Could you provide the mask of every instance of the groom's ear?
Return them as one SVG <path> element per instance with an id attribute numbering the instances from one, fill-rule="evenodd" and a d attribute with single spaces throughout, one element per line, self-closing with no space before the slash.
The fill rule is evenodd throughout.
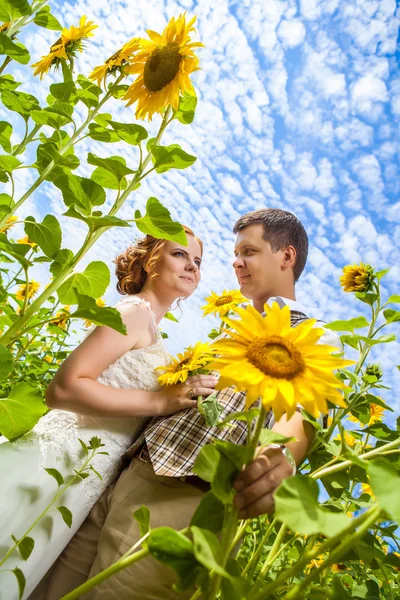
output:
<path id="1" fill-rule="evenodd" d="M 282 267 L 287 268 L 293 268 L 295 265 L 297 257 L 297 253 L 295 248 L 293 247 L 295 246 L 288 246 L 284 251 L 282 259 Z"/>

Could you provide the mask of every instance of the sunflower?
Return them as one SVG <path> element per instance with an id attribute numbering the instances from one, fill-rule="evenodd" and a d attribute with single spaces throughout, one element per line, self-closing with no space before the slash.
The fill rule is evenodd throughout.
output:
<path id="1" fill-rule="evenodd" d="M 118 68 L 129 64 L 129 61 L 132 57 L 133 53 L 139 49 L 139 44 L 136 38 L 133 38 L 120 49 L 107 59 L 103 65 L 96 67 L 89 76 L 89 79 L 96 81 L 100 87 L 103 83 L 105 85 L 106 78 L 108 74 L 114 74 Z"/>
<path id="2" fill-rule="evenodd" d="M 226 331 L 226 337 L 212 343 L 213 350 L 219 355 L 216 360 L 209 368 L 218 370 L 222 373 L 216 389 L 221 389 L 233 385 L 239 390 L 246 390 L 246 407 L 251 406 L 259 397 L 266 409 L 272 409 L 277 421 L 285 412 L 290 419 L 299 403 L 313 416 L 328 412 L 327 400 L 342 407 L 346 406 L 340 391 L 348 388 L 333 374 L 333 370 L 353 364 L 355 362 L 332 356 L 331 352 L 337 352 L 337 348 L 317 343 L 325 331 L 314 327 L 316 319 L 308 319 L 295 327 L 291 327 L 289 306 L 285 306 L 281 309 L 275 301 L 271 307 L 265 304 L 265 318 L 250 305 L 245 308 L 235 307 L 234 311 L 240 316 L 241 320 L 231 319 L 225 316 L 221 319 L 232 328 Z"/>
<path id="3" fill-rule="evenodd" d="M 373 496 L 374 495 L 372 489 L 372 487 L 367 483 L 363 483 L 361 484 L 362 492 L 367 494 L 371 496 Z"/>
<path id="4" fill-rule="evenodd" d="M 239 290 L 224 290 L 221 295 L 219 295 L 212 291 L 210 296 L 206 297 L 207 304 L 205 306 L 201 307 L 203 311 L 203 317 L 209 314 L 213 314 L 223 316 L 236 306 L 243 303 L 247 303 L 248 299 L 243 296 Z"/>
<path id="5" fill-rule="evenodd" d="M 56 313 L 56 318 L 52 320 L 49 324 L 49 326 L 56 326 L 64 330 L 68 329 L 67 328 L 67 323 L 70 317 L 69 314 L 70 307 L 66 305 L 63 310 Z"/>
<path id="6" fill-rule="evenodd" d="M 366 292 L 371 289 L 374 278 L 374 270 L 370 265 L 361 263 L 358 265 L 348 265 L 343 268 L 343 274 L 340 278 L 340 282 L 345 292 Z"/>
<path id="7" fill-rule="evenodd" d="M 28 236 L 26 236 L 18 240 L 17 241 L 18 244 L 25 244 L 29 245 L 33 248 L 37 247 L 38 245 L 37 243 L 30 241 Z"/>
<path id="8" fill-rule="evenodd" d="M 0 33 L 5 33 L 8 29 L 10 25 L 10 22 L 4 22 L 0 27 Z"/>
<path id="9" fill-rule="evenodd" d="M 18 221 L 18 217 L 14 215 L 14 216 L 9 217 L 5 222 L 4 226 L 1 228 L 0 229 L 0 233 L 5 233 Z"/>
<path id="10" fill-rule="evenodd" d="M 130 66 L 125 69 L 125 73 L 138 74 L 137 78 L 127 91 L 123 99 L 128 101 L 127 107 L 137 101 L 136 118 L 151 120 L 154 113 L 162 113 L 165 108 L 170 105 L 177 111 L 180 93 L 195 96 L 195 91 L 188 75 L 199 69 L 199 62 L 193 48 L 204 46 L 199 42 L 191 42 L 191 32 L 195 31 L 194 25 L 196 18 L 195 16 L 186 24 L 186 14 L 182 13 L 177 19 L 172 18 L 161 34 L 147 30 L 150 40 L 138 38 L 139 50 L 135 57 L 130 60 Z"/>
<path id="11" fill-rule="evenodd" d="M 82 16 L 78 27 L 72 26 L 68 29 L 64 28 L 59 39 L 51 46 L 50 51 L 48 55 L 42 56 L 41 60 L 31 65 L 35 70 L 33 75 L 40 75 L 40 80 L 49 71 L 52 66 L 59 67 L 61 59 L 67 60 L 75 57 L 77 51 L 83 52 L 83 40 L 94 35 L 92 32 L 97 26 L 92 21 L 86 22 L 86 16 Z"/>
<path id="12" fill-rule="evenodd" d="M 383 421 L 382 420 L 385 408 L 377 404 L 371 403 L 369 406 L 370 417 L 367 425 L 369 426 L 377 422 Z M 355 423 L 361 423 L 358 418 L 353 415 L 348 415 L 349 420 Z"/>
<path id="13" fill-rule="evenodd" d="M 214 358 L 209 345 L 205 343 L 198 342 L 193 346 L 187 347 L 183 353 L 179 353 L 176 358 L 171 357 L 171 362 L 167 365 L 155 368 L 157 370 L 164 371 L 164 373 L 158 377 L 158 382 L 162 385 L 171 385 L 185 382 L 190 374 L 199 369 L 203 368 L 211 362 Z"/>
<path id="14" fill-rule="evenodd" d="M 105 302 L 102 298 L 98 298 L 96 301 L 97 306 L 102 307 L 103 307 L 107 304 Z M 86 328 L 90 327 L 93 323 L 91 320 L 87 319 L 85 319 L 84 322 L 84 327 L 86 327 Z"/>
<path id="15" fill-rule="evenodd" d="M 29 300 L 30 299 L 35 295 L 40 287 L 39 283 L 33 280 L 29 282 L 28 281 L 28 285 L 24 284 L 20 285 L 16 293 L 16 298 L 21 301 L 25 300 L 26 295 L 27 296 Z"/>

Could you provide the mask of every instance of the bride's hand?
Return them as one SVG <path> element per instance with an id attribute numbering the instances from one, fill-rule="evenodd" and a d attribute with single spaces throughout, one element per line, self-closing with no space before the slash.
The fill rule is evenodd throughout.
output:
<path id="1" fill-rule="evenodd" d="M 197 406 L 197 397 L 201 396 L 204 398 L 215 392 L 215 386 L 218 381 L 217 377 L 210 375 L 200 374 L 188 378 L 184 384 L 179 384 L 166 386 L 158 392 L 155 392 L 158 406 L 157 415 L 163 416 L 172 414 L 178 411 L 189 408 L 193 408 Z"/>

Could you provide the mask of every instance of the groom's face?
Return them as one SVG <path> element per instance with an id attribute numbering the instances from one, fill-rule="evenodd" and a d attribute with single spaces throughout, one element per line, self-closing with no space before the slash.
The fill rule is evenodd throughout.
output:
<path id="1" fill-rule="evenodd" d="M 238 232 L 234 249 L 235 257 L 233 264 L 240 288 L 243 295 L 255 302 L 260 299 L 264 302 L 270 297 L 276 295 L 275 291 L 279 286 L 279 282 L 282 275 L 282 258 L 284 254 L 284 250 L 273 251 L 269 242 L 264 239 L 264 227 L 260 224 L 255 225 L 250 225 Z"/>

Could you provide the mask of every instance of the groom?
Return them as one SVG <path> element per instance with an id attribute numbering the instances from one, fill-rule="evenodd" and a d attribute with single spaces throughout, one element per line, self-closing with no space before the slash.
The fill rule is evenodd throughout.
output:
<path id="1" fill-rule="evenodd" d="M 131 514 L 144 504 L 151 510 L 151 527 L 168 526 L 178 530 L 187 526 L 204 493 L 209 488 L 208 484 L 194 475 L 192 469 L 195 459 L 203 446 L 216 438 L 229 440 L 239 444 L 246 443 L 247 429 L 246 423 L 237 420 L 233 429 L 220 429 L 206 426 L 203 416 L 193 408 L 164 417 L 153 418 L 141 437 L 128 452 L 130 461 L 118 480 L 105 492 L 57 562 L 49 579 L 46 593 L 41 598 L 55 600 L 112 564 L 126 552 L 138 539 L 138 527 Z M 292 326 L 313 315 L 295 300 L 295 285 L 305 266 L 308 250 L 308 237 L 301 222 L 291 213 L 278 209 L 263 209 L 243 215 L 236 223 L 233 231 L 236 235 L 234 268 L 242 293 L 253 302 L 255 308 L 262 314 L 266 302 L 277 301 L 280 306 L 289 305 L 291 312 Z M 171 587 L 176 580 L 175 573 L 151 557 L 147 558 L 114 575 L 84 596 L 85 600 L 184 600 L 192 596 L 174 592 Z M 234 484 L 237 493 L 234 501 L 241 519 L 253 517 L 272 511 L 274 506 L 273 494 L 282 480 L 293 474 L 293 468 L 281 447 L 272 447 L 265 450 L 239 475 Z M 313 437 L 313 427 L 303 420 L 299 411 L 289 421 L 284 417 L 276 423 L 271 412 L 267 415 L 265 426 L 296 440 L 286 444 L 297 464 L 304 459 Z M 218 393 L 218 400 L 224 407 L 221 419 L 244 408 L 245 394 L 228 387 Z M 320 342 L 340 347 L 339 340 L 333 332 L 326 331 Z"/>

